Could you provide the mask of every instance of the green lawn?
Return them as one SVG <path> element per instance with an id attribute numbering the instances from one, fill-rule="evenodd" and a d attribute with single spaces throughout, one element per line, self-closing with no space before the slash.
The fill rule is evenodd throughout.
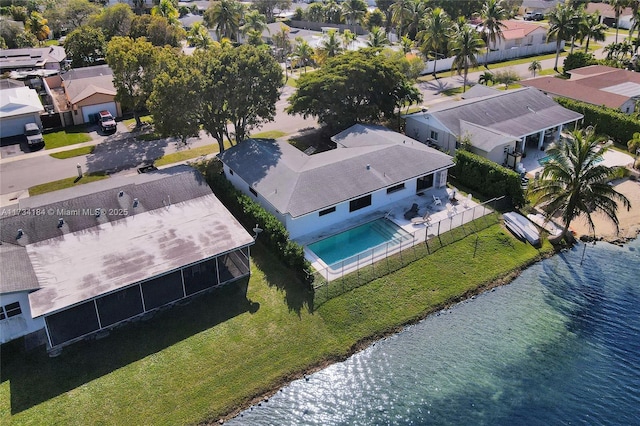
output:
<path id="1" fill-rule="evenodd" d="M 252 248 L 252 272 L 246 295 L 231 287 L 197 298 L 191 303 L 156 314 L 152 320 L 134 323 L 112 332 L 109 338 L 68 346 L 58 358 L 49 358 L 41 351 L 25 354 L 20 351 L 20 342 L 3 346 L 0 369 L 0 424 L 50 424 L 52 420 L 65 425 L 108 424 L 194 424 L 208 420 L 213 421 L 245 404 L 253 398 L 328 360 L 336 360 L 350 353 L 357 344 L 374 336 L 380 336 L 475 291 L 538 258 L 541 252 L 513 238 L 499 224 L 478 233 L 477 253 L 473 256 L 476 238 L 472 236 L 446 247 L 394 273 L 328 301 L 312 313 L 308 306 L 311 294 L 300 289 L 292 275 L 260 244 Z"/>
<path id="2" fill-rule="evenodd" d="M 213 144 L 200 147 L 189 149 L 185 149 L 174 153 L 168 154 L 154 161 L 154 165 L 159 166 L 180 162 L 206 155 L 218 152 L 219 149 L 217 144 Z"/>
<path id="3" fill-rule="evenodd" d="M 91 141 L 92 139 L 87 131 L 85 126 L 77 126 L 73 127 L 58 131 L 42 134 L 45 142 L 45 149 L 52 149 L 76 144 Z"/>
<path id="4" fill-rule="evenodd" d="M 273 139 L 277 139 L 283 137 L 287 135 L 287 133 L 277 130 L 274 130 L 270 131 L 264 131 L 250 136 L 253 138 Z"/>
<path id="5" fill-rule="evenodd" d="M 134 127 L 136 122 L 134 117 L 129 119 L 127 119 L 123 120 L 123 125 L 124 123 L 126 127 L 130 129 Z M 142 123 L 153 123 L 153 117 L 150 115 L 144 115 L 139 118 L 141 119 Z"/>
<path id="6" fill-rule="evenodd" d="M 101 173 L 94 174 L 84 174 L 82 178 L 78 179 L 78 177 L 72 177 L 60 180 L 39 185 L 33 186 L 28 189 L 30 196 L 33 196 L 45 193 L 67 188 L 100 180 L 108 178 L 108 176 Z"/>
<path id="7" fill-rule="evenodd" d="M 453 96 L 464 93 L 463 92 L 463 87 L 453 87 L 455 88 L 450 88 L 442 91 L 439 93 L 443 96 Z"/>
<path id="8" fill-rule="evenodd" d="M 95 150 L 95 146 L 88 146 L 69 150 L 50 154 L 51 157 L 58 159 L 64 159 L 91 154 Z"/>

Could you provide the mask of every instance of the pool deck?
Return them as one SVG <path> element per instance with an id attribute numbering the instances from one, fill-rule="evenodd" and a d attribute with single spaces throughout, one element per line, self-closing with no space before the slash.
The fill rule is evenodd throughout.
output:
<path id="1" fill-rule="evenodd" d="M 492 212 L 488 207 L 483 206 L 461 194 L 456 190 L 457 200 L 451 201 L 450 197 L 454 190 L 453 188 L 439 188 L 424 191 L 423 195 L 415 195 L 394 203 L 386 205 L 377 210 L 326 228 L 312 234 L 307 234 L 295 240 L 304 247 L 305 255 L 315 269 L 321 273 L 325 279 L 332 280 L 354 271 L 360 266 L 368 265 L 406 248 L 420 243 Z M 359 261 L 345 265 L 336 270 L 331 268 L 307 248 L 309 244 L 382 217 L 387 218 L 413 236 L 413 240 L 385 250 L 380 250 L 375 254 L 368 250 L 362 254 Z M 428 211 L 429 221 L 416 220 L 412 221 L 404 218 L 404 213 L 409 210 L 415 202 L 418 206 L 418 218 L 422 218 Z M 437 206 L 434 202 L 433 196 L 439 197 L 441 204 Z"/>

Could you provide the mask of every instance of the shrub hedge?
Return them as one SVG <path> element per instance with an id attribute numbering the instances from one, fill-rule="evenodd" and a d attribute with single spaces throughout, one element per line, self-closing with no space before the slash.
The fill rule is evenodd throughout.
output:
<path id="1" fill-rule="evenodd" d="M 302 246 L 289 239 L 289 234 L 284 225 L 274 216 L 245 194 L 235 188 L 224 176 L 222 164 L 219 159 L 215 158 L 204 163 L 200 163 L 198 167 L 216 196 L 250 233 L 256 224 L 264 230 L 260 235 L 261 241 L 273 251 L 288 267 L 292 269 L 303 282 L 309 284 L 313 278 L 310 264 L 305 258 Z"/>
<path id="2" fill-rule="evenodd" d="M 555 99 L 558 103 L 564 107 L 580 113 L 584 115 L 584 122 L 585 126 L 595 126 L 597 134 L 603 134 L 607 135 L 617 143 L 626 146 L 627 142 L 632 139 L 635 132 L 640 132 L 640 121 L 635 117 L 631 115 L 625 114 L 615 109 L 602 106 L 598 106 L 566 98 L 559 97 Z"/>
<path id="3" fill-rule="evenodd" d="M 487 196 L 496 197 L 507 195 L 511 200 L 514 206 L 519 207 L 525 204 L 525 199 L 519 174 L 514 171 L 493 162 L 485 158 L 465 150 L 460 149 L 456 151 L 454 172 L 457 180 L 464 185 Z"/>

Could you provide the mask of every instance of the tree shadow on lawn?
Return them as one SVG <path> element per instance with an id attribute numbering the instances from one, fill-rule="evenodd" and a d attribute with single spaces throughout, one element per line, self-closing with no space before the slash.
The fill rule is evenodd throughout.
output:
<path id="1" fill-rule="evenodd" d="M 78 342 L 65 348 L 59 357 L 49 358 L 42 347 L 30 352 L 25 352 L 22 338 L 0 347 L 0 381 L 10 381 L 11 414 L 16 414 L 28 409 L 157 352 L 246 312 L 255 313 L 260 307 L 259 303 L 248 300 L 246 294 L 249 278 L 245 278 L 184 301 L 169 308 L 162 309 L 149 316 L 111 331 L 110 335 L 103 339 Z"/>
<path id="2" fill-rule="evenodd" d="M 287 305 L 289 310 L 295 312 L 300 317 L 303 309 L 306 309 L 309 313 L 313 312 L 314 293 L 310 287 L 299 280 L 295 273 L 284 266 L 281 261 L 271 254 L 265 246 L 261 244 L 258 237 L 258 240 L 252 249 L 252 260 L 256 265 L 265 275 L 267 283 L 270 287 L 274 287 L 284 292 L 284 300 Z"/>
<path id="3" fill-rule="evenodd" d="M 108 138 L 103 142 L 97 145 L 93 153 L 87 156 L 87 168 L 89 172 L 105 171 L 109 173 L 115 173 L 127 169 L 150 163 L 161 157 L 165 154 L 165 149 L 169 143 L 167 139 L 162 139 L 150 141 L 141 141 L 137 140 L 128 133 L 117 133 Z"/>

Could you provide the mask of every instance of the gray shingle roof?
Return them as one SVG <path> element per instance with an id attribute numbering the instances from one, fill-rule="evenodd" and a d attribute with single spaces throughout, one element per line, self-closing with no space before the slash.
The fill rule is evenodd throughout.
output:
<path id="1" fill-rule="evenodd" d="M 28 257 L 26 248 L 16 245 L 3 242 L 0 245 L 0 293 L 7 293 L 34 290 L 40 288 L 34 271 Z"/>
<path id="2" fill-rule="evenodd" d="M 521 137 L 580 119 L 582 115 L 561 106 L 537 89 L 531 87 L 507 91 L 494 95 L 474 98 L 458 102 L 437 105 L 427 113 L 436 118 L 455 135 L 461 135 L 460 122 L 464 121 L 515 137 Z"/>
<path id="3" fill-rule="evenodd" d="M 451 157 L 410 138 L 381 127 L 357 125 L 334 137 L 352 147 L 343 147 L 309 156 L 285 142 L 269 140 L 248 140 L 220 154 L 221 160 L 273 205 L 279 212 L 298 217 L 416 177 L 425 175 L 454 165 Z M 372 144 L 366 146 L 364 138 L 371 138 Z M 388 143 L 382 143 L 386 137 Z"/>

